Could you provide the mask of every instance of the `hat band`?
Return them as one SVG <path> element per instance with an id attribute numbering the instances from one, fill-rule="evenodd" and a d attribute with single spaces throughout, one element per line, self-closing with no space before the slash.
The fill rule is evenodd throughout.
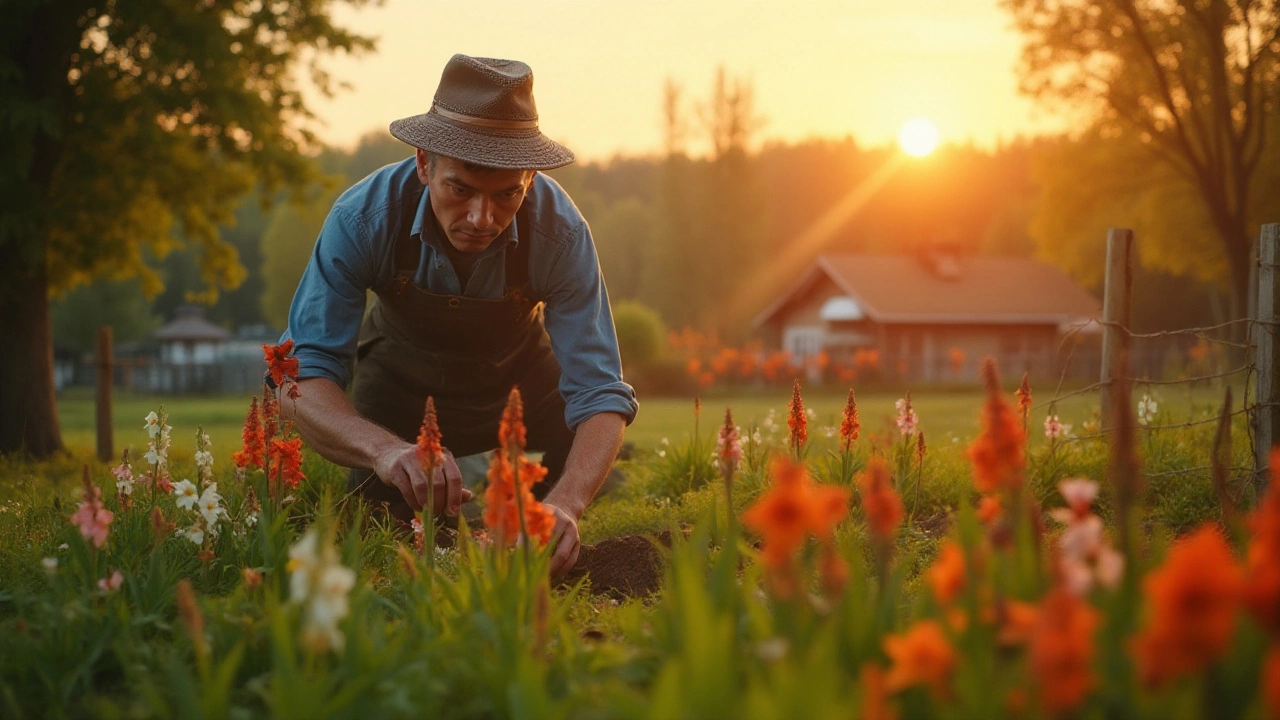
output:
<path id="1" fill-rule="evenodd" d="M 537 120 L 503 120 L 479 117 L 450 111 L 433 104 L 431 111 L 446 119 L 472 126 L 490 129 L 517 130 L 535 130 L 539 127 Z"/>

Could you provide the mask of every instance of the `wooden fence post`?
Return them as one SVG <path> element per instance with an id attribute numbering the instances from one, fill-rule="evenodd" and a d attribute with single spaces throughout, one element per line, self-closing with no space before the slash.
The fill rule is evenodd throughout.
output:
<path id="1" fill-rule="evenodd" d="M 108 326 L 99 326 L 97 334 L 96 384 L 96 398 L 95 402 L 97 451 L 99 459 L 103 462 L 110 462 L 114 457 L 112 418 L 112 393 L 114 360 L 113 355 L 112 328 Z"/>
<path id="2" fill-rule="evenodd" d="M 1258 375 L 1255 414 L 1255 491 L 1260 496 L 1267 486 L 1269 475 L 1269 451 L 1277 441 L 1276 433 L 1280 425 L 1280 361 L 1277 355 L 1280 350 L 1276 335 L 1280 328 L 1277 324 L 1277 310 L 1280 305 L 1277 296 L 1277 265 L 1280 261 L 1280 224 L 1267 224 L 1262 227 L 1258 249 L 1257 284 L 1257 300 L 1253 310 L 1254 361 Z"/>
<path id="3" fill-rule="evenodd" d="M 1102 353 L 1100 374 L 1101 388 L 1101 406 L 1100 427 L 1104 429 L 1110 426 L 1112 419 L 1112 380 L 1117 371 L 1128 377 L 1129 328 L 1131 307 L 1133 231 L 1126 228 L 1113 228 L 1108 231 L 1104 287 Z M 1126 363 L 1125 367 L 1117 369 L 1117 363 L 1122 361 Z"/>

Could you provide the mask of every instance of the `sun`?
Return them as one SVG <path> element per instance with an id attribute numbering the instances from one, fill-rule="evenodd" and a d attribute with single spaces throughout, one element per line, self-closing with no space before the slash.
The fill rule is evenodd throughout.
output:
<path id="1" fill-rule="evenodd" d="M 915 157 L 922 157 L 932 152 L 938 143 L 939 139 L 939 133 L 937 128 L 929 119 L 922 117 L 918 117 L 908 120 L 903 126 L 898 137 L 898 142 L 903 151 Z"/>

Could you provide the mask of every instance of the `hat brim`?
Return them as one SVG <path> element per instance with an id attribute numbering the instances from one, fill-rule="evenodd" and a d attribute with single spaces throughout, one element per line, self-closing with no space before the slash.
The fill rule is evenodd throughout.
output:
<path id="1" fill-rule="evenodd" d="M 449 122 L 433 112 L 396 120 L 390 124 L 390 133 L 399 140 L 426 151 L 487 167 L 506 169 L 548 170 L 564 166 L 575 161 L 573 152 L 536 130 L 521 132 L 471 129 Z"/>

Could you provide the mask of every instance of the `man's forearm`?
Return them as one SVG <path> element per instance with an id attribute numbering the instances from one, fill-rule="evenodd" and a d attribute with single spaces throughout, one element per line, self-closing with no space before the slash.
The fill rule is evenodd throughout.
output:
<path id="1" fill-rule="evenodd" d="M 300 396 L 296 401 L 283 396 L 280 405 L 282 415 L 287 419 L 294 419 L 299 433 L 306 442 L 327 460 L 346 467 L 374 469 L 377 458 L 391 449 L 406 444 L 403 440 L 384 428 L 366 419 L 357 412 L 343 391 L 336 383 L 324 378 L 309 378 L 299 381 Z"/>
<path id="2" fill-rule="evenodd" d="M 588 418 L 579 425 L 561 478 L 547 496 L 546 502 L 559 508 L 579 519 L 604 482 L 620 447 L 626 423 L 624 416 L 614 413 L 602 413 Z"/>

